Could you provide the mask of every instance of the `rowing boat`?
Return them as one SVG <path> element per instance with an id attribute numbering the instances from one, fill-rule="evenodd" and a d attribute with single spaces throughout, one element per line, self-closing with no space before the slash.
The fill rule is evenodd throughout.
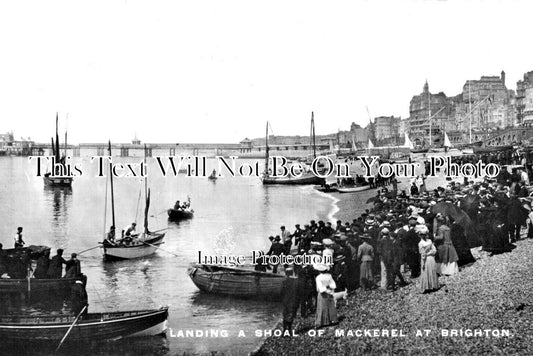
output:
<path id="1" fill-rule="evenodd" d="M 337 191 L 340 193 L 353 193 L 363 191 L 370 189 L 370 185 L 362 185 L 358 186 L 354 186 L 342 187 L 337 188 Z"/>
<path id="2" fill-rule="evenodd" d="M 194 210 L 190 209 L 177 209 L 171 208 L 167 210 L 168 218 L 171 220 L 176 221 L 188 219 L 192 218 L 194 215 Z"/>
<path id="3" fill-rule="evenodd" d="M 280 299 L 282 292 L 282 285 L 285 278 L 283 275 L 236 268 L 201 264 L 197 264 L 188 269 L 189 276 L 195 285 L 202 291 L 210 293 L 246 298 Z"/>
<path id="4" fill-rule="evenodd" d="M 89 342 L 112 340 L 135 336 L 151 336 L 164 333 L 167 329 L 168 307 L 158 309 L 101 313 L 89 313 L 74 325 L 65 342 L 72 343 L 78 343 L 82 345 Z M 74 322 L 76 315 L 50 315 L 14 315 L 0 316 L 0 339 L 7 343 L 21 343 L 50 341 L 59 342 Z"/>

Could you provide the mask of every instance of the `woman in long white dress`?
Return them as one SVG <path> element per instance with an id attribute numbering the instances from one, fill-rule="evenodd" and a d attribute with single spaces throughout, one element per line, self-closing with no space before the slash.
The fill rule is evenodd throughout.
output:
<path id="1" fill-rule="evenodd" d="M 321 273 L 316 278 L 316 285 L 318 294 L 317 299 L 317 304 L 315 324 L 316 328 L 324 326 L 334 325 L 338 323 L 338 318 L 333 295 L 336 285 L 326 265 L 321 264 L 314 267 Z"/>
<path id="2" fill-rule="evenodd" d="M 437 251 L 431 240 L 428 237 L 429 230 L 426 225 L 417 226 L 417 232 L 421 239 L 418 246 L 421 257 L 421 267 L 420 288 L 423 293 L 431 291 L 437 290 L 439 287 L 435 257 Z"/>

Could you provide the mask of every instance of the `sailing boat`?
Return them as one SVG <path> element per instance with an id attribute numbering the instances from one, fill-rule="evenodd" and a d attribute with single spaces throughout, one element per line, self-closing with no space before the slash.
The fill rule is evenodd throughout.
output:
<path id="1" fill-rule="evenodd" d="M 54 143 L 54 138 L 51 139 L 51 145 L 54 159 L 56 166 L 52 166 L 52 170 L 55 170 L 53 176 L 51 171 L 44 174 L 43 179 L 45 185 L 49 187 L 71 187 L 72 185 L 73 177 L 66 175 L 66 167 L 65 165 L 67 144 L 66 140 L 67 134 L 65 131 L 65 146 L 64 144 L 65 155 L 61 158 L 59 138 L 58 131 L 58 115 L 56 112 L 56 137 Z"/>
<path id="2" fill-rule="evenodd" d="M 267 121 L 266 130 L 266 154 L 265 171 L 262 180 L 263 184 L 269 185 L 273 184 L 296 185 L 305 185 L 310 184 L 317 185 L 321 185 L 325 183 L 325 179 L 318 177 L 311 171 L 304 172 L 298 177 L 289 176 L 283 177 L 277 177 L 271 176 L 271 172 L 269 169 L 269 157 L 268 134 L 268 129 L 269 125 Z M 312 112 L 311 125 L 311 132 L 310 143 L 313 148 L 313 159 L 316 158 L 315 128 L 314 127 L 314 115 Z"/>
<path id="3" fill-rule="evenodd" d="M 104 258 L 108 260 L 117 260 L 138 258 L 148 256 L 154 253 L 159 247 L 159 245 L 163 244 L 163 239 L 166 233 L 154 232 L 150 232 L 148 228 L 148 214 L 150 203 L 150 191 L 147 187 L 147 180 L 145 176 L 145 201 L 144 224 L 144 229 L 142 233 L 136 235 L 132 235 L 131 241 L 127 242 L 124 236 L 122 239 L 113 241 L 106 239 L 101 244 L 104 251 Z M 115 220 L 114 197 L 113 176 L 111 172 L 112 165 L 110 161 L 110 169 L 109 174 L 110 178 L 111 194 L 112 226 L 116 228 Z M 108 151 L 111 158 L 111 143 L 109 142 Z"/>

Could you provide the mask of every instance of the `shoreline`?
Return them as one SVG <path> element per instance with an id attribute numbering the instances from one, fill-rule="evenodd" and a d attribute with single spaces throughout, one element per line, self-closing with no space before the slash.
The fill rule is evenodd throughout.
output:
<path id="1" fill-rule="evenodd" d="M 439 278 L 440 286 L 438 291 L 428 294 L 420 294 L 418 278 L 412 280 L 408 277 L 410 284 L 393 292 L 384 292 L 377 289 L 366 292 L 358 291 L 339 304 L 337 308 L 340 318 L 339 325 L 317 329 L 323 332 L 322 336 L 310 336 L 307 331 L 314 330 L 314 315 L 306 318 L 297 315 L 294 324 L 298 337 L 270 337 L 265 339 L 260 346 L 252 351 L 250 355 L 266 355 L 295 352 L 310 353 L 310 346 L 315 353 L 342 354 L 416 354 L 425 355 L 460 354 L 470 349 L 480 353 L 529 354 L 533 351 L 533 327 L 529 322 L 533 316 L 533 308 L 529 302 L 533 292 L 533 278 L 529 272 L 533 264 L 533 239 L 526 239 L 523 235 L 512 252 L 489 256 L 485 252 L 474 263 L 462 268 L 460 273 L 454 276 Z M 395 337 L 387 333 L 395 330 L 404 333 L 403 337 Z M 378 331 L 379 336 L 369 335 L 364 330 Z M 479 300 L 486 301 L 481 309 Z M 275 327 L 282 327 L 280 322 Z M 350 330 L 353 335 L 347 335 Z"/>

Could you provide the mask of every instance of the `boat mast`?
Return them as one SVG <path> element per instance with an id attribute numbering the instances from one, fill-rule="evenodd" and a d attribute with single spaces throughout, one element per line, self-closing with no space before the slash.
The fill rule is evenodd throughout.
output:
<path id="1" fill-rule="evenodd" d="M 265 171 L 266 175 L 268 175 L 269 169 L 269 154 L 268 137 L 268 131 L 269 123 L 267 120 L 266 127 L 266 137 L 265 135 L 266 141 L 265 139 L 266 147 L 266 156 L 265 167 Z"/>
<path id="2" fill-rule="evenodd" d="M 64 151 L 64 156 L 66 160 L 67 154 L 67 137 L 68 123 L 68 113 L 67 116 L 66 126 L 67 126 L 65 129 L 65 134 Z"/>
<path id="3" fill-rule="evenodd" d="M 56 140 L 55 145 L 56 143 L 55 151 L 55 155 L 56 163 L 60 163 L 60 149 L 58 131 L 58 114 L 56 111 Z"/>
<path id="4" fill-rule="evenodd" d="M 311 144 L 313 148 L 313 158 L 316 158 L 316 148 L 315 135 L 314 116 L 314 112 L 312 112 L 311 123 Z"/>
<path id="5" fill-rule="evenodd" d="M 113 176 L 112 165 L 111 158 L 112 160 L 111 149 L 111 144 L 109 139 L 108 146 L 108 151 L 110 159 L 109 168 L 110 181 L 111 191 L 111 201 L 112 221 L 112 226 L 114 226 L 116 231 L 115 217 L 114 200 L 114 195 Z"/>
<path id="6" fill-rule="evenodd" d="M 471 145 L 472 141 L 472 116 L 471 99 L 471 95 L 470 84 L 470 80 L 468 83 L 468 87 L 469 93 L 468 91 L 469 105 L 469 142 Z"/>
<path id="7" fill-rule="evenodd" d="M 144 231 L 146 235 L 148 232 L 148 212 L 150 201 L 150 196 L 149 191 L 147 185 L 147 175 L 146 173 L 144 177 L 145 193 L 145 204 L 144 225 Z M 144 165 L 144 169 L 146 169 L 146 159 L 147 147 L 145 143 L 144 146 L 144 156 L 143 161 Z"/>

